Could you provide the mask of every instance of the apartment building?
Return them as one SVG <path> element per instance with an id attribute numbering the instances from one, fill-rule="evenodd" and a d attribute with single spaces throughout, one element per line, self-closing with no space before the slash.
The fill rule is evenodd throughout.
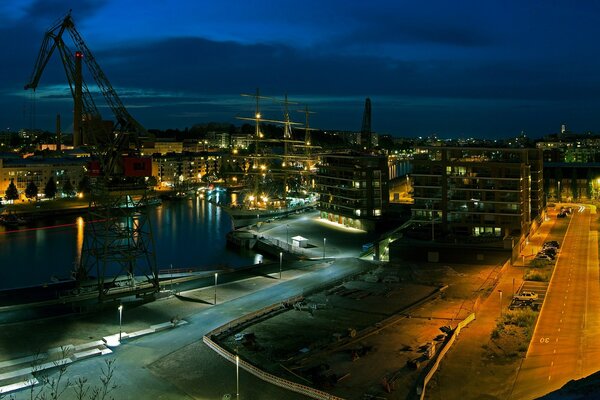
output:
<path id="1" fill-rule="evenodd" d="M 153 161 L 152 166 L 153 170 L 152 175 L 157 177 L 159 185 L 163 187 L 172 187 L 180 183 L 196 183 L 210 181 L 216 179 L 221 168 L 221 155 L 218 153 L 192 153 L 188 154 L 170 154 L 153 157 Z"/>
<path id="2" fill-rule="evenodd" d="M 456 239 L 463 237 L 522 238 L 529 233 L 532 222 L 542 216 L 544 206 L 542 154 L 540 150 L 525 148 L 420 147 L 415 150 L 412 178 L 414 194 L 414 205 L 412 209 L 412 219 L 426 226 L 431 225 L 431 239 L 448 237 Z"/>
<path id="3" fill-rule="evenodd" d="M 347 226 L 368 231 L 374 230 L 378 221 L 382 218 L 389 204 L 388 181 L 389 183 L 387 156 L 354 153 L 332 154 L 323 155 L 318 169 L 316 180 L 319 197 L 318 206 L 321 218 Z"/>
<path id="4" fill-rule="evenodd" d="M 18 158 L 0 158 L 0 196 L 3 196 L 12 179 L 22 197 L 29 182 L 33 181 L 42 193 L 44 188 L 50 177 L 54 177 L 57 187 L 62 188 L 67 179 L 71 181 L 71 185 L 75 188 L 87 173 L 86 167 L 89 159 L 85 158 L 35 158 L 31 157 L 26 159 Z"/>

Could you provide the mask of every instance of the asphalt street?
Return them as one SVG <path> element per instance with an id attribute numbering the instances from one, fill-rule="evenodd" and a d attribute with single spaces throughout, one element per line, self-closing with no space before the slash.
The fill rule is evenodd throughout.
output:
<path id="1" fill-rule="evenodd" d="M 600 316 L 598 312 L 600 304 L 600 289 L 598 269 L 597 232 L 590 232 L 590 220 L 592 215 L 589 207 L 581 211 L 576 208 L 570 218 L 556 221 L 568 226 L 555 268 L 527 355 L 521 366 L 512 394 L 511 399 L 530 399 L 539 397 L 559 388 L 572 379 L 579 379 L 600 369 Z"/>
<path id="2" fill-rule="evenodd" d="M 114 398 L 124 399 L 222 399 L 225 394 L 235 393 L 235 369 L 233 365 L 222 360 L 215 360 L 214 353 L 205 351 L 206 346 L 200 343 L 202 336 L 209 331 L 234 319 L 284 299 L 310 291 L 338 281 L 347 276 L 356 274 L 371 268 L 369 263 L 354 259 L 337 259 L 332 263 L 320 263 L 306 269 L 302 273 L 296 274 L 294 279 L 283 279 L 265 289 L 258 291 L 251 290 L 256 286 L 251 284 L 247 286 L 248 294 L 230 301 L 224 300 L 215 306 L 187 318 L 188 324 L 159 333 L 125 341 L 119 346 L 113 348 L 113 353 L 109 357 L 116 360 L 115 383 L 118 387 Z M 188 348 L 196 348 L 198 358 L 205 357 L 205 362 L 198 362 L 208 371 L 197 381 L 192 381 L 188 387 L 175 386 L 167 379 L 161 378 L 162 372 L 151 366 L 181 350 L 180 355 L 185 358 Z M 252 376 L 244 373 L 244 382 L 246 389 L 240 387 L 241 399 L 256 399 L 275 400 L 284 398 L 292 400 L 305 398 L 267 384 Z M 86 377 L 93 381 L 99 376 L 104 365 L 103 356 L 75 362 L 67 369 L 67 377 L 72 380 L 78 377 Z M 175 363 L 179 374 L 189 373 L 190 368 L 183 363 Z M 74 392 L 67 390 L 61 399 L 74 399 Z M 24 391 L 17 394 L 17 399 L 29 398 L 29 393 Z M 245 285 L 239 281 L 227 285 Z M 212 287 L 203 290 L 213 291 Z M 215 381 L 214 376 L 221 377 Z M 274 279 L 268 277 L 261 279 Z"/>

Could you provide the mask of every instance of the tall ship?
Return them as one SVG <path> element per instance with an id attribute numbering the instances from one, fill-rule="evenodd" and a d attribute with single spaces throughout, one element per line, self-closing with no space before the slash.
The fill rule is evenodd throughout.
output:
<path id="1" fill-rule="evenodd" d="M 305 117 L 304 124 L 292 121 L 289 108 L 298 104 L 288 100 L 287 95 L 282 99 L 261 96 L 257 88 L 256 94 L 241 94 L 254 100 L 254 116 L 236 118 L 251 122 L 255 130 L 250 135 L 247 150 L 234 150 L 232 158 L 237 167 L 243 189 L 231 196 L 231 203 L 224 206 L 225 211 L 231 216 L 235 229 L 314 208 L 318 196 L 314 193 L 317 153 L 318 147 L 311 144 L 311 130 L 309 123 L 310 112 L 307 106 L 301 111 Z M 283 119 L 268 119 L 263 113 L 261 101 L 268 101 L 282 110 Z M 280 129 L 272 129 L 274 125 Z"/>

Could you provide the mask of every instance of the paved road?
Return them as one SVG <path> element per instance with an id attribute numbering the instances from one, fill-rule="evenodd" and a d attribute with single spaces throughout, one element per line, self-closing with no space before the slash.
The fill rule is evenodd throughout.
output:
<path id="1" fill-rule="evenodd" d="M 567 227 L 556 265 L 527 355 L 521 366 L 510 399 L 533 399 L 558 389 L 570 380 L 586 376 L 600 369 L 600 292 L 598 268 L 598 241 L 597 232 L 590 232 L 591 211 L 589 207 L 582 211 L 575 209 L 571 217 L 559 221 Z"/>
<path id="2" fill-rule="evenodd" d="M 228 284 L 243 290 L 247 290 L 249 294 L 207 309 L 186 319 L 188 324 L 157 334 L 139 337 L 116 347 L 110 357 L 116 360 L 115 382 L 119 387 L 114 397 L 120 399 L 210 399 L 221 400 L 226 393 L 235 393 L 235 371 L 233 366 L 216 355 L 201 342 L 202 336 L 209 331 L 234 319 L 283 299 L 300 294 L 366 270 L 366 263 L 355 259 L 338 259 L 331 265 L 327 263 L 314 265 L 292 279 L 279 281 L 274 285 L 259 291 L 243 288 L 244 282 L 235 282 Z M 261 381 L 242 371 L 240 378 L 241 399 L 253 399 L 276 400 L 283 399 L 296 400 L 305 398 Z M 98 357 L 77 362 L 68 368 L 68 377 L 73 380 L 80 376 L 95 380 L 104 366 L 103 359 Z M 169 374 L 186 377 L 190 379 L 179 379 L 177 385 L 168 378 Z M 167 359 L 172 362 L 166 366 L 173 370 L 167 371 L 158 364 Z M 29 393 L 24 391 L 17 394 L 17 400 L 29 398 Z M 74 397 L 74 393 L 68 390 L 61 399 L 68 400 Z"/>

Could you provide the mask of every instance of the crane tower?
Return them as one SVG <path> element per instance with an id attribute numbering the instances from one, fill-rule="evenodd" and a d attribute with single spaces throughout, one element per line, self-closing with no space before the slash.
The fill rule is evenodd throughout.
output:
<path id="1" fill-rule="evenodd" d="M 88 167 L 91 191 L 81 260 L 77 268 L 76 279 L 81 289 L 88 290 L 97 289 L 99 302 L 132 295 L 141 296 L 159 291 L 158 273 L 155 258 L 151 224 L 147 217 L 148 195 L 146 182 L 151 173 L 151 159 L 140 156 L 141 137 L 147 136 L 146 130 L 130 115 L 78 31 L 69 12 L 46 31 L 29 83 L 24 88 L 36 90 L 43 72 L 55 50 L 59 52 L 74 101 L 74 145 L 89 145 L 93 158 Z M 83 63 L 88 70 L 114 117 L 114 121 L 103 121 L 83 75 Z M 64 39 L 66 31 L 76 49 L 72 51 Z"/>

